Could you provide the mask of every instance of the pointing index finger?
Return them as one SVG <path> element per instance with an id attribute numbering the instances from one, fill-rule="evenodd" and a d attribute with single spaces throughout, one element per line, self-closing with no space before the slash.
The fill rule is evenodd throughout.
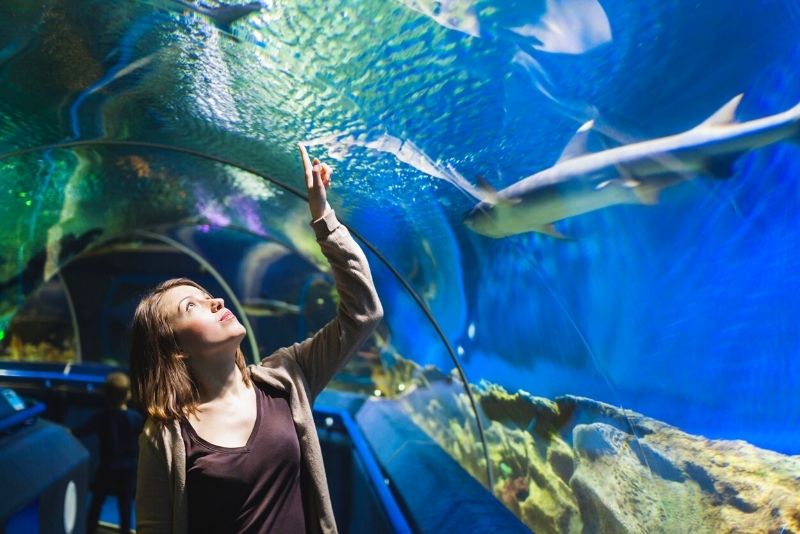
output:
<path id="1" fill-rule="evenodd" d="M 312 167 L 307 151 L 302 143 L 297 143 L 300 151 L 304 169 L 305 177 L 307 188 L 311 188 L 313 184 Z"/>

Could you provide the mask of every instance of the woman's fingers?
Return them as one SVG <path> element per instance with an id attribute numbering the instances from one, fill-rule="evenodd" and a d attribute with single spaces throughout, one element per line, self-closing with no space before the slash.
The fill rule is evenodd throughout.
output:
<path id="1" fill-rule="evenodd" d="M 316 157 L 312 162 L 312 170 L 313 186 L 320 188 L 325 188 L 322 180 L 322 174 L 323 170 L 319 160 Z"/>
<path id="2" fill-rule="evenodd" d="M 332 169 L 328 164 L 320 162 L 318 158 L 310 159 L 304 146 L 300 142 L 298 144 L 303 163 L 307 188 L 317 187 L 326 188 L 330 186 L 332 173 Z"/>
<path id="3" fill-rule="evenodd" d="M 323 183 L 325 187 L 330 187 L 332 174 L 332 169 L 327 163 L 321 163 L 322 169 L 321 175 Z"/>
<path id="4" fill-rule="evenodd" d="M 314 186 L 327 188 L 330 186 L 332 173 L 332 169 L 327 163 L 322 163 L 315 157 L 312 163 L 312 175 Z"/>
<path id="5" fill-rule="evenodd" d="M 326 188 L 330 186 L 332 172 L 332 168 L 328 164 L 319 162 L 319 160 L 315 158 L 314 163 L 314 168 L 319 174 L 321 180 L 321 184 Z"/>
<path id="6" fill-rule="evenodd" d="M 305 148 L 302 143 L 297 143 L 300 151 L 303 164 L 306 182 L 307 188 L 311 188 L 313 184 L 312 164 L 310 160 L 307 152 Z"/>

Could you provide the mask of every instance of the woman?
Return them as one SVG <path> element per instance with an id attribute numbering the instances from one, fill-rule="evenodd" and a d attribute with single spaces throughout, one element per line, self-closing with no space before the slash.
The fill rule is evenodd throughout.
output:
<path id="1" fill-rule="evenodd" d="M 131 351 L 131 371 L 135 402 L 146 410 L 149 416 L 141 435 L 136 500 L 138 532 L 280 532 L 337 532 L 311 407 L 315 399 L 377 325 L 383 313 L 364 254 L 344 226 L 338 222 L 325 197 L 332 170 L 315 159 L 312 165 L 304 148 L 300 144 L 314 232 L 332 269 L 341 301 L 335 318 L 308 340 L 277 350 L 258 365 L 246 366 L 239 344 L 247 332 L 219 298 L 213 298 L 204 289 L 187 278 L 165 281 L 141 300 L 134 315 Z"/>

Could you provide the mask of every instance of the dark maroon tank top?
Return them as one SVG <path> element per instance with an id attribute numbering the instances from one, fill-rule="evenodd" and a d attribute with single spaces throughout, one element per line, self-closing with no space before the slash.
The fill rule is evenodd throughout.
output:
<path id="1" fill-rule="evenodd" d="M 300 482 L 301 451 L 289 407 L 287 393 L 258 383 L 255 388 L 257 403 L 257 414 L 255 426 L 245 446 L 233 448 L 216 446 L 200 438 L 188 422 L 182 422 L 181 431 L 186 450 L 186 489 L 188 501 L 188 519 L 189 533 L 304 533 L 305 529 Z"/>

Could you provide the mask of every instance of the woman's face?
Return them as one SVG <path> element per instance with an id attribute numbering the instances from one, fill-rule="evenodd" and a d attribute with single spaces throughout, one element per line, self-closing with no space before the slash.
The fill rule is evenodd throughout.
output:
<path id="1" fill-rule="evenodd" d="M 213 298 L 205 292 L 193 286 L 183 285 L 171 288 L 164 293 L 160 302 L 161 311 L 165 314 L 186 356 L 190 358 L 212 356 L 219 354 L 233 354 L 246 333 L 245 329 L 233 314 L 225 306 L 222 298 Z"/>

